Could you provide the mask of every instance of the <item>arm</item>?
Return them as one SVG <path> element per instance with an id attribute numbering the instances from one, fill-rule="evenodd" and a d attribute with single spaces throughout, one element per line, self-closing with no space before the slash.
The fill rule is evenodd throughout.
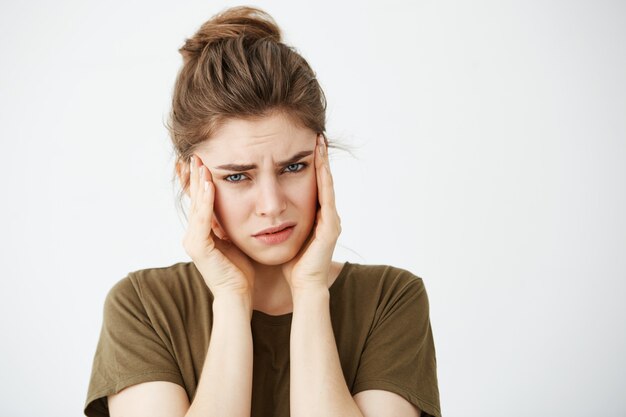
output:
<path id="1" fill-rule="evenodd" d="M 108 397 L 110 417 L 193 417 L 197 416 L 208 417 L 218 416 L 249 417 L 251 412 L 252 374 L 252 337 L 250 323 L 252 311 L 248 295 L 230 294 L 223 294 L 214 299 L 213 306 L 214 319 L 210 343 L 195 397 L 190 407 L 185 390 L 176 384 L 164 381 L 143 383 L 124 389 L 120 393 Z"/>
<path id="2" fill-rule="evenodd" d="M 365 417 L 419 417 L 422 415 L 420 409 L 396 393 L 384 390 L 373 389 L 359 392 L 353 397 L 355 401 Z"/>
<path id="3" fill-rule="evenodd" d="M 294 292 L 294 308 L 292 320 L 290 347 L 290 409 L 292 417 L 319 416 L 336 417 L 420 417 L 420 410 L 401 396 L 391 392 L 382 390 L 368 390 L 359 392 L 353 398 L 346 384 L 339 358 L 330 318 L 329 301 L 329 290 L 321 288 L 317 290 Z"/>
<path id="4" fill-rule="evenodd" d="M 292 417 L 322 416 L 327 417 L 419 417 L 420 411 L 405 399 L 398 395 L 384 390 L 369 390 L 358 393 L 353 399 L 343 375 L 330 318 L 330 298 L 328 278 L 334 247 L 341 230 L 340 220 L 336 210 L 332 178 L 328 162 L 324 135 L 319 135 L 315 155 L 315 162 L 320 208 L 316 221 L 315 232 L 294 259 L 283 266 L 285 277 L 291 289 L 294 307 L 292 319 L 290 342 L 290 411 Z"/>
<path id="5" fill-rule="evenodd" d="M 364 417 L 351 395 L 343 376 L 330 319 L 329 298 L 329 289 L 320 288 L 315 290 L 308 290 L 294 293 L 294 305 L 290 341 L 290 409 L 292 417 L 318 416 L 335 417 Z"/>

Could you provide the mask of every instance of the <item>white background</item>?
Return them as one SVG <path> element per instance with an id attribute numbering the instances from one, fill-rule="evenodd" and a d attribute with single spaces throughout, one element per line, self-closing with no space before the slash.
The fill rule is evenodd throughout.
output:
<path id="1" fill-rule="evenodd" d="M 317 0 L 308 2 L 268 1 L 255 3 L 271 13 L 283 29 L 286 43 L 295 46 L 312 65 L 328 97 L 328 136 L 357 148 L 357 158 L 335 151 L 332 164 L 343 230 L 335 260 L 390 264 L 410 270 L 424 279 L 431 303 L 431 320 L 436 344 L 442 411 L 445 416 L 626 416 L 626 283 L 626 3 L 618 1 L 472 1 L 350 2 Z M 0 270 L 0 416 L 81 416 L 101 322 L 102 304 L 109 288 L 130 271 L 189 260 L 180 244 L 185 226 L 175 204 L 172 150 L 164 124 L 181 58 L 176 49 L 208 18 L 233 2 L 83 1 L 0 3 L 0 176 L 2 183 Z"/>

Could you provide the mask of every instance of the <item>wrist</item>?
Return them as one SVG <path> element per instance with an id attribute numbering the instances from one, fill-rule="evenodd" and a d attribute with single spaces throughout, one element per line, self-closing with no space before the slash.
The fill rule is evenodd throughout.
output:
<path id="1" fill-rule="evenodd" d="M 298 300 L 319 299 L 330 299 L 330 292 L 328 287 L 319 285 L 308 285 L 310 286 L 298 287 L 292 289 L 292 298 L 294 303 L 298 303 Z"/>
<path id="2" fill-rule="evenodd" d="M 222 316 L 227 317 L 233 317 L 240 313 L 246 314 L 250 319 L 252 314 L 252 300 L 251 293 L 246 292 L 222 291 L 213 294 L 213 304 L 212 306 L 214 317 L 218 317 Z"/>

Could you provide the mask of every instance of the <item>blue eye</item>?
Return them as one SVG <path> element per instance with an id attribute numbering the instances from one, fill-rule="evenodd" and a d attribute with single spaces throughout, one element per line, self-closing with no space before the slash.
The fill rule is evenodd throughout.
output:
<path id="1" fill-rule="evenodd" d="M 295 164 L 291 164 L 286 167 L 287 172 L 296 172 L 300 171 L 306 167 L 306 164 L 302 163 L 293 163 Z M 294 169 L 289 169 L 292 168 Z"/>
<path id="2" fill-rule="evenodd" d="M 242 180 L 233 178 L 234 177 L 238 177 L 236 178 L 243 177 L 243 174 L 239 173 L 237 174 L 233 174 L 228 176 L 224 178 L 226 181 L 235 183 L 240 182 L 242 182 Z"/>
<path id="3" fill-rule="evenodd" d="M 236 174 L 232 174 L 227 176 L 223 178 L 226 182 L 234 183 L 235 184 L 244 182 L 246 176 L 240 172 Z M 307 163 L 295 163 L 286 166 L 284 171 L 287 173 L 297 173 L 303 170 L 307 165 Z"/>

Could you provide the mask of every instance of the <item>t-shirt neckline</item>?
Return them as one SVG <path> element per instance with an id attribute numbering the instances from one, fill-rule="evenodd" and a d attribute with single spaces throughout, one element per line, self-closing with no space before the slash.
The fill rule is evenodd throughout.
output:
<path id="1" fill-rule="evenodd" d="M 292 320 L 293 312 L 288 313 L 279 315 L 271 315 L 258 310 L 253 310 L 252 315 L 251 322 L 258 322 L 271 325 L 281 325 L 290 324 Z M 344 279 L 344 277 L 347 273 L 350 263 L 346 261 L 342 267 L 333 284 L 329 287 L 329 291 L 331 295 L 335 292 L 339 281 Z"/>

